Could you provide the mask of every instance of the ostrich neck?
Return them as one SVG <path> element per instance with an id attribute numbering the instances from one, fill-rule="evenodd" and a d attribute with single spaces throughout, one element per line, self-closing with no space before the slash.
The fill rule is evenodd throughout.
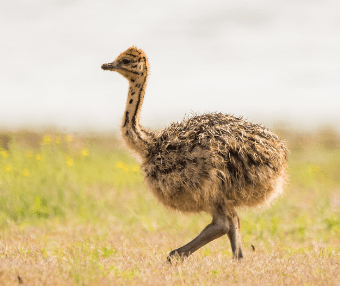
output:
<path id="1" fill-rule="evenodd" d="M 141 126 L 140 121 L 140 115 L 141 109 L 143 102 L 147 80 L 147 75 L 129 79 L 129 88 L 124 115 L 121 127 L 122 136 L 127 146 L 143 158 L 147 153 L 149 143 L 152 138 L 152 133 L 146 130 Z"/>

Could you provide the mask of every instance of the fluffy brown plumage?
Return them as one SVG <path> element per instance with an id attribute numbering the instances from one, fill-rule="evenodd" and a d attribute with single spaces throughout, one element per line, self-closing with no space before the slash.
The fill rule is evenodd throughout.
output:
<path id="1" fill-rule="evenodd" d="M 143 162 L 143 170 L 145 174 L 145 181 L 158 199 L 167 206 L 184 212 L 189 211 L 197 212 L 204 211 L 211 213 L 211 208 L 218 204 L 228 204 L 233 207 L 246 206 L 254 206 L 270 200 L 282 191 L 282 180 L 284 176 L 287 150 L 283 141 L 270 131 L 259 125 L 252 124 L 244 120 L 220 113 L 214 113 L 192 117 L 180 123 L 173 123 L 159 133 L 149 147 L 149 155 Z"/>
<path id="2" fill-rule="evenodd" d="M 251 123 L 237 117 L 220 113 L 215 113 L 193 116 L 180 123 L 173 123 L 160 132 L 151 132 L 140 125 L 140 111 L 143 101 L 148 73 L 148 61 L 143 51 L 132 47 L 119 55 L 114 62 L 101 66 L 106 70 L 117 71 L 129 80 L 129 91 L 121 130 L 122 136 L 127 146 L 138 155 L 141 160 L 146 185 L 153 193 L 157 199 L 167 207 L 184 212 L 197 212 L 204 211 L 211 214 L 213 218 L 212 223 L 207 226 L 198 237 L 186 245 L 171 252 L 169 256 L 169 261 L 173 255 L 188 256 L 206 243 L 228 233 L 234 255 L 237 259 L 242 257 L 239 219 L 234 207 L 253 206 L 268 202 L 281 193 L 285 181 L 287 149 L 283 140 L 272 132 L 260 125 Z"/>

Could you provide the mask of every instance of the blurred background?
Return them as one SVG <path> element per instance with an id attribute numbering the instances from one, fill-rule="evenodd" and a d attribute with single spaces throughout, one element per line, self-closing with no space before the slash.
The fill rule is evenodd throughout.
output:
<path id="1" fill-rule="evenodd" d="M 340 272 L 340 0 L 211 0 L 207 1 L 181 0 L 164 1 L 72 0 L 0 0 L 0 285 L 93 285 L 219 285 L 223 284 L 272 285 L 339 285 Z M 149 58 L 151 70 L 142 113 L 142 123 L 153 129 L 159 129 L 194 112 L 201 113 L 218 111 L 244 117 L 253 122 L 263 124 L 285 139 L 289 148 L 288 165 L 289 181 L 283 194 L 271 208 L 240 210 L 242 242 L 246 258 L 243 263 L 229 263 L 232 255 L 228 239 L 216 240 L 195 253 L 192 262 L 172 267 L 164 263 L 169 251 L 192 239 L 212 220 L 207 214 L 186 215 L 166 210 L 146 189 L 138 162 L 118 143 L 116 132 L 124 112 L 128 83 L 120 74 L 100 70 L 101 64 L 113 61 L 121 52 L 133 45 L 143 49 Z"/>
<path id="2" fill-rule="evenodd" d="M 112 132 L 117 129 L 123 113 L 128 83 L 123 77 L 115 73 L 104 72 L 100 68 L 101 64 L 113 61 L 118 54 L 133 45 L 144 50 L 149 58 L 151 72 L 142 114 L 142 123 L 154 129 L 163 127 L 172 121 L 181 120 L 185 114 L 218 111 L 243 116 L 251 121 L 269 126 L 281 125 L 314 130 L 327 124 L 339 130 L 340 122 L 340 2 L 336 0 L 317 1 L 229 0 L 195 1 L 191 0 L 157 1 L 122 1 L 104 0 L 98 1 L 56 0 L 6 1 L 2 0 L 0 12 L 1 45 L 0 50 L 0 129 L 9 129 L 54 127 L 63 132 L 86 131 Z"/>

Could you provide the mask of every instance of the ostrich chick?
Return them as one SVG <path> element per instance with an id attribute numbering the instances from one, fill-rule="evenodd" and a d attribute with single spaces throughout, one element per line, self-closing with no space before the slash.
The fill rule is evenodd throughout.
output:
<path id="1" fill-rule="evenodd" d="M 125 110 L 120 130 L 123 139 L 127 147 L 139 157 L 146 186 L 162 204 L 170 208 L 184 212 L 206 212 L 212 215 L 212 221 L 197 237 L 187 244 L 169 253 L 168 260 L 177 255 L 183 258 L 188 256 L 204 245 L 215 239 L 227 234 L 229 238 L 234 258 L 243 258 L 240 234 L 240 222 L 236 211 L 237 207 L 256 206 L 271 201 L 282 192 L 285 181 L 287 149 L 283 140 L 267 129 L 260 125 L 250 123 L 241 118 L 219 113 L 210 113 L 191 117 L 180 123 L 173 123 L 160 132 L 153 132 L 141 126 L 140 121 L 140 116 L 149 70 L 148 60 L 144 52 L 136 47 L 131 47 L 121 54 L 111 63 L 103 64 L 101 68 L 105 70 L 116 71 L 129 80 L 129 87 Z"/>

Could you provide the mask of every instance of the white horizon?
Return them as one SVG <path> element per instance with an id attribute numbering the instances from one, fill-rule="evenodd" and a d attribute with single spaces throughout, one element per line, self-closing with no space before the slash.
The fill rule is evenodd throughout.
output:
<path id="1" fill-rule="evenodd" d="M 313 2 L 297 1 L 286 3 L 279 1 L 212 1 L 208 3 L 176 0 L 168 4 L 150 0 L 147 4 L 136 1 L 123 2 L 106 0 L 96 3 L 92 1 L 48 1 L 36 0 L 29 3 L 25 1 L 4 2 L 0 14 L 0 30 L 2 35 L 0 81 L 0 129 L 44 128 L 50 126 L 67 131 L 108 131 L 117 130 L 123 113 L 128 82 L 118 74 L 101 71 L 100 64 L 112 61 L 120 53 L 130 46 L 135 45 L 144 50 L 149 58 L 151 69 L 142 115 L 142 124 L 158 129 L 173 121 L 181 120 L 185 114 L 217 111 L 244 117 L 253 122 L 260 123 L 270 127 L 278 122 L 298 128 L 314 129 L 324 125 L 332 126 L 340 130 L 340 23 L 338 15 L 340 2 L 334 1 Z"/>

